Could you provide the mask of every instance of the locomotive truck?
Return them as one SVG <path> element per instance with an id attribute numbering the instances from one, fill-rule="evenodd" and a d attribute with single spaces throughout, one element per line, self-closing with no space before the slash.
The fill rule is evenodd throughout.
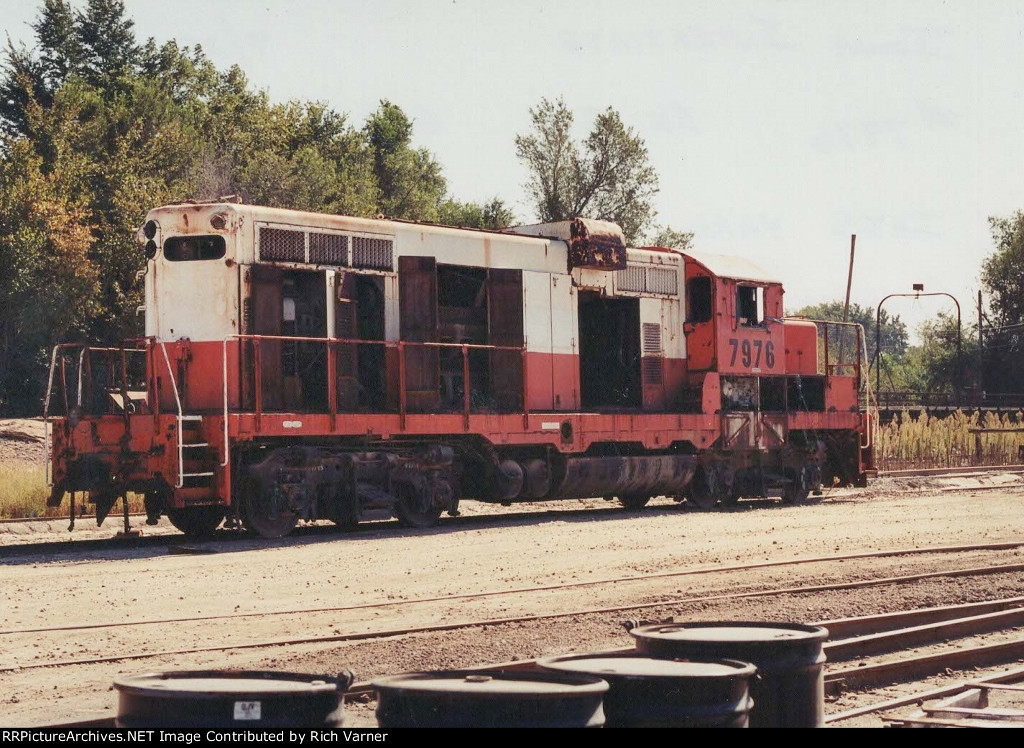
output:
<path id="1" fill-rule="evenodd" d="M 783 283 L 747 259 L 657 247 L 628 248 L 618 225 L 585 218 L 487 231 L 410 222 L 309 213 L 222 201 L 168 205 L 151 210 L 137 235 L 145 261 L 145 335 L 110 347 L 63 343 L 53 350 L 46 404 L 49 506 L 86 496 L 101 524 L 121 497 L 127 519 L 127 493 L 142 494 L 149 524 L 164 516 L 187 536 L 206 536 L 223 523 L 269 538 L 285 536 L 301 521 L 329 520 L 346 529 L 365 521 L 394 518 L 411 527 L 432 526 L 466 500 L 513 503 L 588 497 L 613 498 L 632 511 L 661 495 L 705 509 L 751 497 L 776 496 L 789 503 L 813 501 L 831 486 L 865 485 L 874 468 L 861 328 L 783 316 Z"/>

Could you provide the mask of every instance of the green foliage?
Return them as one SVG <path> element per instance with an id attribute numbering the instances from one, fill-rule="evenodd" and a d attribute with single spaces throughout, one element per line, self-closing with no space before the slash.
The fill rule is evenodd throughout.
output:
<path id="1" fill-rule="evenodd" d="M 126 16 L 123 0 L 88 0 L 85 12 L 77 14 L 76 21 L 78 31 L 77 45 L 69 38 L 60 37 L 68 49 L 80 50 L 81 67 L 80 74 L 91 84 L 112 89 L 111 84 L 130 72 L 137 60 L 138 49 L 135 43 L 134 22 Z"/>
<path id="2" fill-rule="evenodd" d="M 1018 211 L 1009 218 L 990 217 L 989 222 L 991 234 L 996 248 L 993 254 L 983 261 L 981 279 L 989 295 L 989 305 L 995 316 L 995 322 L 1000 325 L 1024 323 L 1024 211 Z"/>
<path id="3" fill-rule="evenodd" d="M 530 176 L 527 187 L 533 199 L 538 217 L 543 222 L 563 220 L 581 216 L 613 221 L 621 227 L 628 243 L 635 246 L 652 223 L 656 214 L 651 201 L 658 190 L 658 176 L 648 161 L 648 154 L 644 141 L 622 122 L 620 115 L 610 107 L 596 117 L 592 130 L 580 145 L 572 140 L 571 133 L 574 117 L 561 98 L 553 102 L 544 98 L 537 107 L 530 110 L 532 133 L 515 138 L 516 153 L 529 170 Z"/>
<path id="4" fill-rule="evenodd" d="M 438 207 L 438 222 L 446 225 L 482 229 L 500 230 L 513 225 L 516 221 L 514 212 L 500 199 L 496 197 L 483 205 L 470 202 L 461 202 L 452 198 L 447 199 Z"/>
<path id="5" fill-rule="evenodd" d="M 868 361 L 875 361 L 876 325 L 880 321 L 880 344 L 884 357 L 899 361 L 903 359 L 909 344 L 909 336 L 907 328 L 898 315 L 892 317 L 884 308 L 877 316 L 874 308 L 851 304 L 846 318 L 848 322 L 859 324 L 864 330 Z M 831 301 L 803 307 L 787 314 L 794 316 L 801 316 L 817 320 L 844 321 L 844 301 Z"/>
<path id="6" fill-rule="evenodd" d="M 446 192 L 447 184 L 439 164 L 426 149 L 414 149 L 411 145 L 412 122 L 398 106 L 386 100 L 382 100 L 378 109 L 369 119 L 364 130 L 372 155 L 373 169 L 377 180 L 379 212 L 388 217 L 412 220 L 433 221 L 438 220 L 438 208 Z"/>
<path id="7" fill-rule="evenodd" d="M 36 102 L 49 103 L 52 97 L 46 86 L 42 64 L 22 45 L 15 47 L 8 39 L 0 75 L 0 129 L 5 135 L 12 136 L 25 133 L 27 128 L 26 111 L 30 104 Z M 0 144 L 0 153 L 7 147 Z"/>
<path id="8" fill-rule="evenodd" d="M 39 44 L 42 79 L 47 91 L 51 93 L 59 88 L 71 73 L 82 70 L 84 52 L 80 36 L 76 29 L 76 15 L 69 3 L 64 0 L 45 0 L 39 19 L 33 26 Z"/>
<path id="9" fill-rule="evenodd" d="M 58 161 L 47 171 L 42 160 L 24 140 L 14 143 L 0 164 L 0 408 L 17 415 L 36 414 L 42 409 L 40 380 L 47 364 L 47 353 L 53 342 L 80 334 L 88 328 L 89 319 L 98 312 L 99 268 L 88 253 L 93 229 L 86 207 L 76 195 L 75 182 L 87 176 L 89 169 L 83 157 L 67 146 L 58 148 Z M 65 120 L 69 132 L 74 132 L 73 123 Z"/>
<path id="10" fill-rule="evenodd" d="M 923 322 L 918 332 L 922 343 L 913 350 L 915 362 L 923 373 L 924 381 L 917 391 L 950 394 L 962 389 L 969 389 L 977 385 L 977 367 L 971 363 L 977 360 L 977 339 L 975 331 L 958 329 L 957 319 L 951 314 L 942 312 L 935 319 Z"/>
<path id="11" fill-rule="evenodd" d="M 645 246 L 662 247 L 686 251 L 692 247 L 694 234 L 691 232 L 682 232 L 672 229 L 670 225 L 663 227 L 657 227 L 655 231 L 645 242 Z"/>

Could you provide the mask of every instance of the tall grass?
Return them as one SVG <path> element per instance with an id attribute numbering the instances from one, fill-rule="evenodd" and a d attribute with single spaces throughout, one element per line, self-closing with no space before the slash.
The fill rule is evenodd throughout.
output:
<path id="1" fill-rule="evenodd" d="M 0 520 L 68 516 L 71 510 L 70 500 L 66 495 L 60 506 L 51 508 L 45 504 L 51 490 L 46 484 L 45 466 L 40 463 L 17 460 L 0 463 Z M 128 494 L 130 512 L 137 513 L 143 512 L 143 496 L 132 493 Z M 80 516 L 84 512 L 93 515 L 95 508 L 84 496 L 79 495 L 77 511 Z M 114 519 L 123 510 L 119 499 L 110 512 Z"/>
<path id="2" fill-rule="evenodd" d="M 40 464 L 17 460 L 0 463 L 0 519 L 36 517 L 49 516 L 60 514 L 60 510 L 48 510 L 46 503 L 49 491 L 46 485 L 44 465 Z"/>
<path id="3" fill-rule="evenodd" d="M 883 470 L 1017 464 L 1021 462 L 1021 450 L 1024 445 L 1024 431 L 1014 431 L 1024 428 L 1024 414 L 986 412 L 983 416 L 977 412 L 968 413 L 958 410 L 945 417 L 930 416 L 923 412 L 916 417 L 905 411 L 896 415 L 891 421 L 878 429 L 876 445 L 876 466 Z"/>

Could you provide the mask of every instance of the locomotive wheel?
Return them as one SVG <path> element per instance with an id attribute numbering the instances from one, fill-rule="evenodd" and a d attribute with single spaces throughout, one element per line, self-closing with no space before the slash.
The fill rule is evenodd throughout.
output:
<path id="1" fill-rule="evenodd" d="M 786 475 L 792 480 L 784 487 L 781 499 L 783 503 L 792 505 L 817 503 L 820 499 L 820 495 L 816 496 L 811 495 L 810 487 L 806 485 L 802 471 L 787 470 Z"/>
<path id="2" fill-rule="evenodd" d="M 394 490 L 397 496 L 396 512 L 399 522 L 405 526 L 415 528 L 426 528 L 435 526 L 440 518 L 444 508 L 432 505 L 430 493 L 423 491 L 417 491 L 415 487 L 408 483 L 401 482 L 394 484 Z"/>
<path id="3" fill-rule="evenodd" d="M 244 527 L 250 533 L 265 538 L 278 538 L 288 535 L 297 523 L 298 515 L 284 506 L 278 506 L 274 496 L 258 478 L 253 477 L 246 481 L 241 498 L 241 516 Z"/>
<path id="4" fill-rule="evenodd" d="M 642 509 L 650 500 L 651 496 L 644 494 L 629 494 L 616 497 L 625 509 L 633 511 Z"/>
<path id="5" fill-rule="evenodd" d="M 199 506 L 186 509 L 167 509 L 166 514 L 172 525 L 187 536 L 199 538 L 212 536 L 223 520 L 225 516 L 224 508 L 219 506 Z"/>
<path id="6" fill-rule="evenodd" d="M 726 496 L 721 498 L 721 505 L 724 507 L 736 507 L 739 503 L 742 497 L 738 493 L 733 492 Z"/>
<path id="7" fill-rule="evenodd" d="M 703 510 L 713 509 L 719 499 L 718 480 L 714 471 L 709 472 L 702 468 L 698 468 L 688 487 L 686 495 L 687 502 Z"/>

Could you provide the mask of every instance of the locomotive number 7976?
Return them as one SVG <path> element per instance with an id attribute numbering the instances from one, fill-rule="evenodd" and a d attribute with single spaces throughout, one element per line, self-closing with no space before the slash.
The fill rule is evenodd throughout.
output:
<path id="1" fill-rule="evenodd" d="M 746 339 L 741 340 L 732 337 L 729 341 L 731 351 L 730 366 L 736 366 L 738 354 L 743 367 L 760 367 L 763 355 L 765 367 L 771 369 L 775 364 L 775 356 L 774 345 L 773 341 L 750 340 Z"/>

